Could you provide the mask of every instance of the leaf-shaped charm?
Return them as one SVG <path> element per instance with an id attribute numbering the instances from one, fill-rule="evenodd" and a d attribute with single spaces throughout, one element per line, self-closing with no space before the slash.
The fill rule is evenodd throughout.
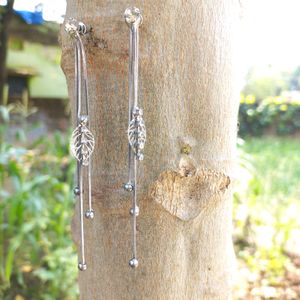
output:
<path id="1" fill-rule="evenodd" d="M 86 123 L 80 123 L 75 129 L 72 134 L 71 139 L 70 147 L 73 155 L 83 166 L 87 166 L 89 163 L 89 158 L 91 155 L 94 149 L 95 142 L 94 137 L 93 135 L 85 124 Z"/>
<path id="2" fill-rule="evenodd" d="M 143 150 L 145 145 L 146 139 L 146 127 L 143 118 L 143 113 L 141 109 L 137 107 L 135 107 L 133 111 L 133 119 L 130 121 L 128 129 L 128 139 L 129 143 L 133 150 L 138 160 L 143 160 Z"/>

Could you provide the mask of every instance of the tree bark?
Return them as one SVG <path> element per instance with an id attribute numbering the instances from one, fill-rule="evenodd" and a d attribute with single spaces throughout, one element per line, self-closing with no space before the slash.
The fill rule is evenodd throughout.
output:
<path id="1" fill-rule="evenodd" d="M 8 34 L 9 24 L 13 15 L 13 10 L 14 0 L 8 0 L 6 5 L 5 7 L 5 11 L 1 17 L 0 39 L 0 102 L 3 103 L 3 100 L 4 86 L 6 83 L 7 77 L 6 64 L 7 50 Z"/>
<path id="2" fill-rule="evenodd" d="M 138 0 L 133 4 L 142 10 L 144 21 L 140 29 L 140 101 L 144 111 L 148 139 L 146 144 L 144 161 L 140 164 L 139 179 L 138 255 L 140 264 L 136 270 L 129 269 L 128 262 L 131 256 L 130 197 L 121 187 L 127 179 L 127 161 L 128 75 L 129 30 L 122 17 L 129 1 L 96 0 L 92 1 L 68 0 L 66 18 L 73 17 L 93 27 L 92 33 L 84 39 L 88 58 L 88 70 L 90 81 L 90 96 L 91 128 L 97 138 L 93 158 L 93 200 L 96 212 L 94 222 L 86 222 L 88 271 L 80 273 L 79 280 L 81 299 L 91 300 L 150 299 L 157 300 L 230 299 L 234 264 L 234 255 L 231 236 L 232 181 L 236 150 L 238 99 L 238 85 L 236 65 L 240 6 L 238 0 L 201 0 L 179 1 Z M 74 62 L 73 43 L 62 30 L 63 67 L 67 77 L 70 95 L 73 100 Z M 79 227 L 77 214 L 72 225 L 75 241 L 79 242 Z M 76 103 L 72 100 L 73 111 Z"/>

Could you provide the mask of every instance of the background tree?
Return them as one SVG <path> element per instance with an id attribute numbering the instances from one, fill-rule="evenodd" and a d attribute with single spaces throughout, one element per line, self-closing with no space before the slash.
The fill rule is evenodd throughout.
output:
<path id="1" fill-rule="evenodd" d="M 290 89 L 293 90 L 300 90 L 300 66 L 299 66 L 292 72 L 290 80 Z"/>
<path id="2" fill-rule="evenodd" d="M 96 213 L 94 221 L 87 224 L 87 259 L 89 266 L 88 271 L 80 273 L 79 281 L 82 299 L 96 300 L 103 299 L 206 299 L 230 299 L 234 258 L 231 234 L 231 191 L 236 145 L 237 117 L 239 97 L 236 64 L 240 10 L 239 1 L 211 0 L 174 1 L 138 0 L 133 4 L 143 11 L 144 21 L 140 29 L 140 99 L 144 112 L 148 136 L 145 152 L 145 159 L 140 168 L 139 181 L 140 215 L 138 219 L 138 246 L 140 266 L 135 270 L 129 268 L 131 234 L 129 213 L 130 203 L 129 195 L 121 188 L 127 177 L 127 139 L 126 135 L 128 111 L 128 28 L 121 16 L 128 5 L 127 1 L 109 1 L 105 0 L 81 1 L 68 0 L 66 18 L 73 17 L 91 26 L 94 30 L 85 40 L 89 68 L 92 130 L 96 136 L 96 149 L 93 155 L 93 196 Z M 67 34 L 62 31 L 63 67 L 67 77 L 71 100 L 73 93 L 74 55 L 73 44 Z M 74 238 L 78 241 L 79 225 L 75 217 L 73 226 Z"/>
<path id="3" fill-rule="evenodd" d="M 254 95 L 258 101 L 260 101 L 268 97 L 280 96 L 282 92 L 289 89 L 289 83 L 291 75 L 288 73 L 281 70 L 276 69 L 271 66 L 264 66 L 259 68 L 251 68 L 248 73 L 246 77 L 246 82 L 242 92 L 246 95 Z"/>
<path id="4" fill-rule="evenodd" d="M 7 3 L 3 10 L 3 11 L 0 15 L 0 69 L 0 96 L 1 104 L 3 101 L 3 96 L 4 86 L 6 82 L 7 77 L 6 64 L 7 50 L 8 34 L 9 24 L 13 15 L 13 10 L 14 0 L 7 0 Z"/>

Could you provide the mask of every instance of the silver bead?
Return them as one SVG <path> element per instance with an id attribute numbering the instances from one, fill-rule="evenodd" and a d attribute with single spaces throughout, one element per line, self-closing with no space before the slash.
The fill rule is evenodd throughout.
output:
<path id="1" fill-rule="evenodd" d="M 129 262 L 129 266 L 132 268 L 137 268 L 138 266 L 138 260 L 136 258 L 132 258 Z"/>
<path id="2" fill-rule="evenodd" d="M 86 34 L 90 28 L 87 27 L 83 22 L 79 21 L 79 23 L 76 19 L 72 18 L 69 18 L 67 22 L 65 24 L 65 31 L 73 37 L 75 36 L 76 38 L 76 33 L 78 33 L 82 35 Z"/>
<path id="3" fill-rule="evenodd" d="M 139 9 L 135 7 L 130 7 L 126 9 L 124 13 L 124 17 L 127 24 L 130 25 L 134 24 L 141 25 L 143 20 L 141 13 Z"/>
<path id="4" fill-rule="evenodd" d="M 78 22 L 78 32 L 81 34 L 86 34 L 87 32 L 87 26 L 82 22 Z"/>
<path id="5" fill-rule="evenodd" d="M 95 210 L 89 210 L 85 212 L 85 217 L 88 219 L 93 219 L 95 214 L 94 211 Z"/>
<path id="6" fill-rule="evenodd" d="M 79 118 L 79 122 L 84 125 L 86 125 L 88 122 L 89 117 L 86 115 L 81 115 Z"/>
<path id="7" fill-rule="evenodd" d="M 75 35 L 75 34 L 77 30 L 77 21 L 73 18 L 69 18 L 67 22 L 65 24 L 65 31 L 72 36 Z"/>
<path id="8" fill-rule="evenodd" d="M 80 195 L 80 191 L 79 187 L 75 187 L 73 191 L 73 192 L 75 196 L 79 196 Z"/>
<path id="9" fill-rule="evenodd" d="M 132 112 L 134 117 L 142 117 L 143 115 L 143 110 L 140 108 L 136 106 L 136 107 L 133 108 L 133 112 Z"/>
<path id="10" fill-rule="evenodd" d="M 144 160 L 144 154 L 142 153 L 137 153 L 137 160 L 141 161 Z"/>
<path id="11" fill-rule="evenodd" d="M 87 264 L 85 263 L 78 263 L 78 268 L 80 271 L 84 271 L 87 270 Z"/>
<path id="12" fill-rule="evenodd" d="M 133 216 L 135 212 L 135 216 L 138 216 L 139 214 L 139 208 L 137 205 L 135 208 L 135 211 L 134 208 L 131 208 L 130 210 L 130 214 Z"/>
<path id="13" fill-rule="evenodd" d="M 124 186 L 123 186 L 125 191 L 132 192 L 134 189 L 134 187 L 132 183 L 130 182 L 126 183 L 125 182 Z"/>

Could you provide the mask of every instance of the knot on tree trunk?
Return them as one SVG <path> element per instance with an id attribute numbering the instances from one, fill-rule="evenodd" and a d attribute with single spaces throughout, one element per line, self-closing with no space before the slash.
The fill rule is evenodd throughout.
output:
<path id="1" fill-rule="evenodd" d="M 211 204 L 213 205 L 213 200 L 217 195 L 225 192 L 230 184 L 230 177 L 220 172 L 204 168 L 199 169 L 195 169 L 191 172 L 186 173 L 181 170 L 177 171 L 166 171 L 160 174 L 158 178 L 151 187 L 150 191 L 150 195 L 152 199 L 160 204 L 171 214 L 184 221 L 188 221 L 197 217 L 200 213 L 202 211 Z"/>

